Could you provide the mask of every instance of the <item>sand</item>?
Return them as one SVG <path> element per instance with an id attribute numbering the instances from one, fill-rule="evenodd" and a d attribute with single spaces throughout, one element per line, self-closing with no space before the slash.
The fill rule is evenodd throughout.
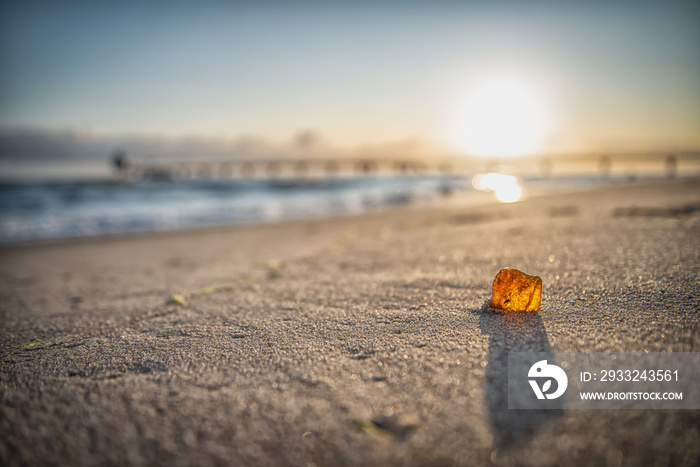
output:
<path id="1" fill-rule="evenodd" d="M 0 463 L 4 465 L 532 465 L 696 465 L 700 459 L 700 410 L 606 410 L 524 411 L 506 410 L 506 360 L 509 351 L 700 351 L 700 180 L 686 180 L 647 184 L 639 183 L 571 194 L 539 197 L 508 205 L 414 209 L 373 215 L 267 225 L 0 248 Z M 494 276 L 503 267 L 515 267 L 544 279 L 542 306 L 537 313 L 496 314 L 482 311 Z M 185 304 L 167 303 L 177 293 Z"/>

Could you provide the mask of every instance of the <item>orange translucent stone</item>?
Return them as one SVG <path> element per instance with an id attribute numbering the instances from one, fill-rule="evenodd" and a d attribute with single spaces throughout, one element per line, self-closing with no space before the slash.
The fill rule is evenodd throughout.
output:
<path id="1" fill-rule="evenodd" d="M 507 268 L 501 270 L 496 276 L 493 283 L 493 292 L 489 307 L 494 310 L 511 311 L 536 311 L 540 308 L 542 288 L 542 281 L 540 277 L 526 274 L 516 269 Z"/>

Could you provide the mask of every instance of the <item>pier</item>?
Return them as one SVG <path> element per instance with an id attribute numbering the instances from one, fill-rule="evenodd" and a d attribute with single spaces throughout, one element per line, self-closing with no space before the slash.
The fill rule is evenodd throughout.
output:
<path id="1" fill-rule="evenodd" d="M 543 177 L 566 174 L 634 177 L 649 174 L 671 178 L 684 174 L 700 175 L 700 153 L 610 154 L 552 155 L 497 158 L 454 157 L 413 159 L 381 158 L 339 158 L 316 159 L 270 158 L 215 161 L 197 161 L 154 162 L 132 161 L 122 150 L 113 154 L 112 163 L 116 177 L 123 180 L 147 179 L 154 180 L 223 179 L 287 179 L 298 180 L 355 176 L 408 176 L 412 175 L 461 176 L 482 172 L 505 172 L 517 175 L 535 175 Z"/>
<path id="2" fill-rule="evenodd" d="M 453 161 L 429 162 L 421 160 L 396 160 L 363 158 L 353 159 L 266 159 L 220 161 L 162 162 L 146 163 L 129 161 L 124 154 L 118 154 L 113 157 L 113 166 L 120 177 L 128 179 L 224 179 L 228 178 L 251 179 L 303 179 L 328 178 L 340 176 L 399 175 L 423 174 L 445 175 L 468 173 L 469 164 L 457 164 Z"/>

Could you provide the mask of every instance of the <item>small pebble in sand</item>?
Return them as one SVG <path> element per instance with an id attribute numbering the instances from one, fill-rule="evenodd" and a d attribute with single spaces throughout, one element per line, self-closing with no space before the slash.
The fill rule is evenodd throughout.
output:
<path id="1" fill-rule="evenodd" d="M 179 294 L 175 294 L 170 297 L 167 303 L 168 304 L 172 304 L 182 306 L 187 306 L 187 304 L 186 300 L 184 296 Z"/>
<path id="2" fill-rule="evenodd" d="M 491 309 L 504 311 L 537 311 L 540 307 L 542 288 L 542 281 L 540 277 L 526 274 L 516 269 L 506 268 L 499 271 L 494 280 L 492 297 L 489 306 Z"/>

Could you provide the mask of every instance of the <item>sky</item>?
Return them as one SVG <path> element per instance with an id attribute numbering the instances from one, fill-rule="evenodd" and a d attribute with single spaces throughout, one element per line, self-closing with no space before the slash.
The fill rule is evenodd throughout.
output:
<path id="1" fill-rule="evenodd" d="M 46 2 L 5 0 L 0 6 L 0 139 L 21 135 L 61 134 L 113 143 L 136 138 L 221 142 L 262 141 L 293 145 L 303 133 L 336 148 L 390 147 L 421 148 L 426 151 L 504 155 L 534 152 L 579 152 L 615 149 L 700 149 L 700 3 L 688 1 L 440 1 L 430 2 L 390 1 L 188 2 L 76 1 Z M 0 142 L 0 151 L 18 146 Z"/>

